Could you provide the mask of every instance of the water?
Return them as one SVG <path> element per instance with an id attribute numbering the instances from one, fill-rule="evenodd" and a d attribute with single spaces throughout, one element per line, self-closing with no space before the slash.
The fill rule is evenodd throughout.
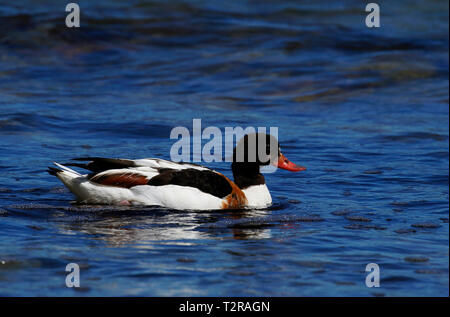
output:
<path id="1" fill-rule="evenodd" d="M 366 29 L 364 5 L 358 2 L 276 1 L 144 1 L 77 1 L 81 9 L 81 29 L 69 29 L 64 26 L 66 13 L 60 1 L 2 1 L 0 8 L 0 266 L 0 295 L 7 296 L 448 296 L 449 140 L 448 1 L 378 2 L 381 9 L 381 29 Z M 176 126 L 192 127 L 192 118 L 201 118 L 203 127 L 277 126 L 283 152 L 294 162 L 308 167 L 307 172 L 293 173 L 282 171 L 265 176 L 275 204 L 267 210 L 242 212 L 182 212 L 157 208 L 72 206 L 72 196 L 56 178 L 44 172 L 52 161 L 65 162 L 76 156 L 132 157 L 169 157 L 171 129 Z M 81 268 L 81 288 L 65 288 L 65 266 L 74 261 Z M 379 288 L 366 288 L 366 264 L 378 263 L 382 280 Z M 231 177 L 228 163 L 207 164 Z"/>

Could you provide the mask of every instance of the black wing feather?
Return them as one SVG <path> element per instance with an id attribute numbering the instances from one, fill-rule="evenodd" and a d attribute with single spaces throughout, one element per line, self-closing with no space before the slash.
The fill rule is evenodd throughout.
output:
<path id="1" fill-rule="evenodd" d="M 114 169 L 119 169 L 132 167 L 136 167 L 135 163 L 131 160 L 96 157 L 82 157 L 78 158 L 71 159 L 77 161 L 90 161 L 87 163 L 67 163 L 64 165 L 71 166 L 75 166 L 83 168 L 91 171 L 95 173 L 99 173 L 107 170 Z"/>
<path id="2" fill-rule="evenodd" d="M 186 169 L 180 170 L 166 169 L 164 170 L 160 170 L 160 174 L 150 179 L 147 184 L 149 185 L 156 186 L 172 185 L 187 186 L 196 188 L 204 192 L 220 198 L 222 198 L 228 195 L 232 192 L 232 188 L 228 181 L 221 175 L 213 171 L 208 170 Z"/>

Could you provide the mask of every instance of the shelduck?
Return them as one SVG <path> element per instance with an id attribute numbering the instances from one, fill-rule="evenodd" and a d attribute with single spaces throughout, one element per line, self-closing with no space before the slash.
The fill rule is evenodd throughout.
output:
<path id="1" fill-rule="evenodd" d="M 233 160 L 231 166 L 234 182 L 219 172 L 200 165 L 182 162 L 178 163 L 157 158 L 137 159 L 118 159 L 95 157 L 76 158 L 72 162 L 64 165 L 80 167 L 89 170 L 90 173 L 83 175 L 66 166 L 56 163 L 56 167 L 49 167 L 49 173 L 58 177 L 62 182 L 76 197 L 77 202 L 83 204 L 138 205 L 152 205 L 181 210 L 203 210 L 257 208 L 265 208 L 271 205 L 272 199 L 264 178 L 260 171 L 260 167 L 271 164 L 279 168 L 295 172 L 307 169 L 291 162 L 282 154 L 277 139 L 271 135 L 260 133 L 246 135 L 239 141 L 233 152 Z M 260 144 L 264 144 L 265 150 L 257 151 L 261 148 Z M 274 144 L 275 151 L 271 150 L 270 144 Z"/>

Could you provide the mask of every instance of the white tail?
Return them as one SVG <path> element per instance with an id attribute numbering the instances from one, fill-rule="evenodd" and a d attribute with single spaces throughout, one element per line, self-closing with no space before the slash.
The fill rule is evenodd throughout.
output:
<path id="1" fill-rule="evenodd" d="M 64 171 L 74 175 L 73 177 L 77 177 L 82 175 L 81 174 L 72 169 L 69 168 L 56 162 L 53 162 L 56 166 Z"/>

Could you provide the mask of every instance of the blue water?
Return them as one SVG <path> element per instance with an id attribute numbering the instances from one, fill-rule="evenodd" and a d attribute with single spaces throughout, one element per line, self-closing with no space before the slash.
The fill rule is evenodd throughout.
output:
<path id="1" fill-rule="evenodd" d="M 364 3 L 357 1 L 123 1 L 77 1 L 81 9 L 81 28 L 66 29 L 64 1 L 0 1 L 0 32 L 0 296 L 444 296 L 448 296 L 449 240 L 449 116 L 448 1 L 377 1 L 381 9 L 381 28 L 370 29 L 365 26 Z M 241 212 L 182 212 L 160 208 L 74 206 L 72 195 L 46 169 L 52 161 L 65 162 L 80 155 L 133 158 L 158 157 L 170 159 L 170 130 L 177 126 L 192 127 L 192 119 L 201 118 L 203 127 L 278 127 L 282 150 L 289 159 L 308 168 L 304 173 L 281 171 L 265 176 L 275 204 L 266 210 Z M 81 288 L 67 288 L 65 266 L 74 261 L 81 269 Z M 368 288 L 365 283 L 367 263 L 378 263 L 380 270 L 380 288 Z M 232 177 L 228 163 L 205 164 Z"/>

